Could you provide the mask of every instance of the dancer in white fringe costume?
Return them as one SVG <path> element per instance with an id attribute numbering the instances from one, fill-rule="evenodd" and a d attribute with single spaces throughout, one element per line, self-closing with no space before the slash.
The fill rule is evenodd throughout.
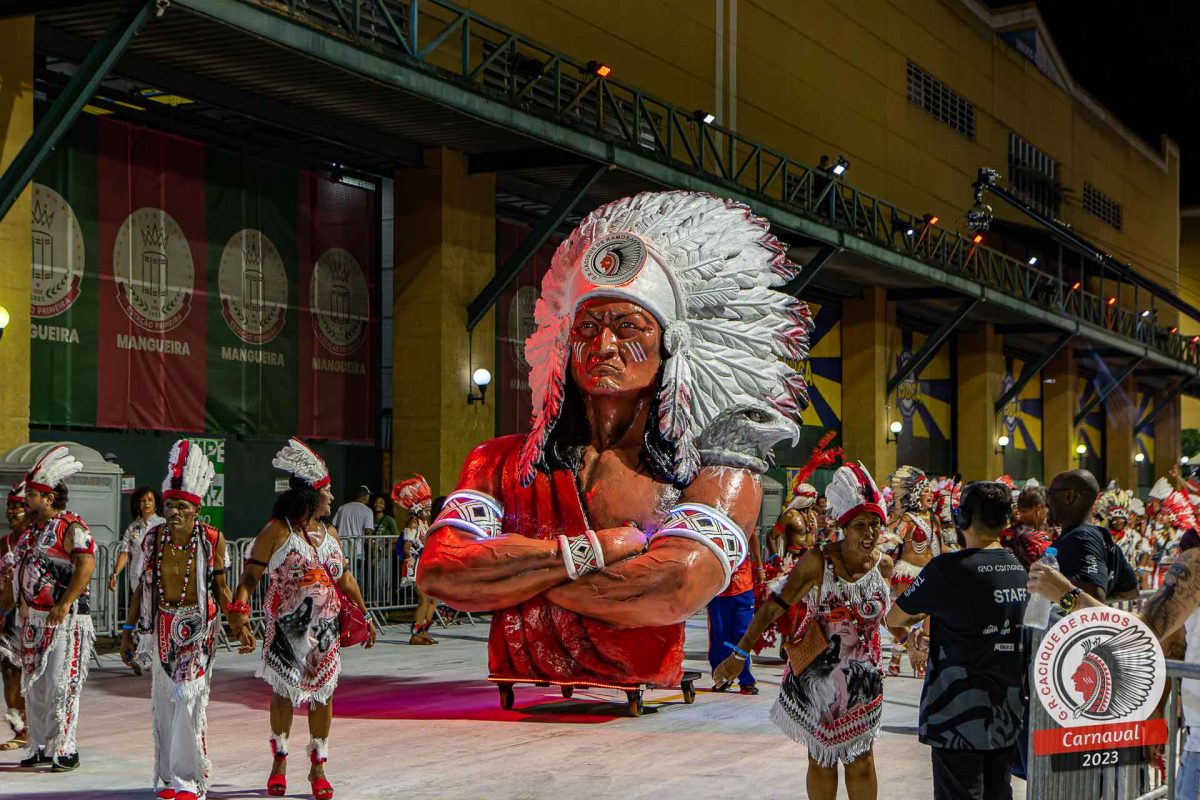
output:
<path id="1" fill-rule="evenodd" d="M 227 608 L 231 597 L 226 581 L 226 547 L 222 532 L 196 518 L 214 476 L 214 469 L 202 449 L 186 438 L 172 445 L 163 487 L 166 521 L 145 533 L 139 542 L 138 573 L 130 575 L 133 592 L 128 620 L 122 627 L 121 654 L 126 664 L 146 663 L 152 671 L 151 708 L 155 749 L 154 786 L 163 785 L 157 796 L 161 800 L 204 800 L 209 784 L 210 764 L 206 749 L 207 712 L 219 608 Z M 133 631 L 141 633 L 135 652 Z"/>
<path id="2" fill-rule="evenodd" d="M 4 716 L 13 733 L 13 738 L 0 745 L 0 752 L 27 748 L 27 729 L 24 700 L 21 691 L 21 649 L 17 616 L 17 594 L 15 580 L 16 544 L 32 522 L 25 505 L 25 485 L 22 479 L 10 489 L 7 496 L 6 515 L 10 533 L 0 538 L 0 676 L 3 682 L 4 698 L 7 709 Z"/>
<path id="3" fill-rule="evenodd" d="M 879 730 L 884 699 L 880 632 L 890 601 L 888 583 L 893 561 L 881 552 L 880 539 L 887 516 L 879 489 L 861 463 L 839 467 L 826 491 L 830 512 L 842 531 L 838 541 L 807 551 L 790 573 L 771 583 L 771 595 L 757 613 L 735 652 L 714 670 L 714 683 L 734 679 L 743 667 L 745 655 L 772 622 L 803 601 L 804 619 L 792 641 L 801 641 L 810 625 L 818 625 L 828 645 L 799 675 L 788 666 L 770 718 L 787 736 L 808 747 L 807 793 L 812 800 L 835 800 L 838 787 L 838 762 L 843 763 L 849 800 L 875 800 L 878 789 L 872 749 Z"/>
<path id="4" fill-rule="evenodd" d="M 358 584 L 349 570 L 334 527 L 321 522 L 330 512 L 333 499 L 328 470 L 322 458 L 295 438 L 273 460 L 274 467 L 290 473 L 289 489 L 276 498 L 272 519 L 255 540 L 227 618 L 240 641 L 239 653 L 254 652 L 255 638 L 248 623 L 249 601 L 265 573 L 269 582 L 264 602 L 265 628 L 262 662 L 256 674 L 272 687 L 270 744 L 275 761 L 266 786 L 271 797 L 286 794 L 286 766 L 294 706 L 308 704 L 310 780 L 315 800 L 331 800 L 334 791 L 324 774 L 333 709 L 332 699 L 341 670 L 338 617 L 341 607 L 336 587 L 366 614 L 366 608 Z M 366 646 L 373 647 L 377 633 L 371 624 Z"/>
<path id="5" fill-rule="evenodd" d="M 30 768 L 49 763 L 54 772 L 74 770 L 80 764 L 76 743 L 80 695 L 87 676 L 95 638 L 91 617 L 88 587 L 94 567 L 95 544 L 91 533 L 80 517 L 66 510 L 69 492 L 64 481 L 81 470 L 83 466 L 61 444 L 48 452 L 26 476 L 26 506 L 33 522 L 17 543 L 15 572 L 21 609 L 22 687 L 28 717 L 28 751 L 20 766 Z"/>

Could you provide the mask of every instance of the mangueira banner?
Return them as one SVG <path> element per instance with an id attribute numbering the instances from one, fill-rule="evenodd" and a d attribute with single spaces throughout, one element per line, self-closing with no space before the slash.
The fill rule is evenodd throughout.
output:
<path id="1" fill-rule="evenodd" d="M 269 165 L 186 139 L 122 122 L 84 115 L 41 167 L 33 183 L 31 272 L 32 350 L 31 422 L 40 425 L 301 436 L 344 441 L 372 441 L 376 423 L 375 351 L 377 249 L 375 192 L 306 171 Z"/>

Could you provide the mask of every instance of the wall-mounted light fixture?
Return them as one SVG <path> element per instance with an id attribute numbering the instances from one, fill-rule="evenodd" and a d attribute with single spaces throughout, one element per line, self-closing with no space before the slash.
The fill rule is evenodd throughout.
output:
<path id="1" fill-rule="evenodd" d="M 1075 451 L 1077 460 L 1082 460 L 1082 458 L 1087 452 L 1087 447 L 1083 442 L 1076 444 Z"/>
<path id="2" fill-rule="evenodd" d="M 4 306 L 0 305 L 0 339 L 2 339 L 4 332 L 8 325 L 11 319 L 9 311 Z"/>
<path id="3" fill-rule="evenodd" d="M 900 434 L 903 430 L 903 422 L 896 420 L 889 423 L 888 431 L 885 435 L 885 443 L 898 443 Z"/>
<path id="4" fill-rule="evenodd" d="M 1145 454 L 1139 451 L 1140 452 L 1135 453 L 1134 457 L 1134 461 L 1139 464 L 1143 463 L 1145 460 Z"/>
<path id="5" fill-rule="evenodd" d="M 996 441 L 997 446 L 995 452 L 1003 454 L 1011 441 L 1009 436 L 1006 434 L 1001 434 Z"/>
<path id="6" fill-rule="evenodd" d="M 478 388 L 479 392 L 478 396 L 474 395 L 473 391 L 469 389 L 467 397 L 468 404 L 472 404 L 478 402 L 485 405 L 486 390 L 492 380 L 491 372 L 484 368 L 476 368 L 472 374 L 472 382 L 473 386 Z"/>

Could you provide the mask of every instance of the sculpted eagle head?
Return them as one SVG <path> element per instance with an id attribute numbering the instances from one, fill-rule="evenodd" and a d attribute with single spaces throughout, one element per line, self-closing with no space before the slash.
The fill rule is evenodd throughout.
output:
<path id="1" fill-rule="evenodd" d="M 763 401 L 751 400 L 723 410 L 705 428 L 696 440 L 702 465 L 739 467 L 762 473 L 773 463 L 772 446 L 785 439 L 790 439 L 793 447 L 799 442 L 799 426 L 771 405 Z"/>

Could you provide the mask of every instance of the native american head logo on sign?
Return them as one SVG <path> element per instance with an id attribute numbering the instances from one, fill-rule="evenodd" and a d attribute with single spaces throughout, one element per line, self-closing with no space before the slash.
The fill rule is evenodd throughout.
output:
<path id="1" fill-rule="evenodd" d="M 81 227 L 73 210 L 64 198 L 52 189 L 34 182 L 32 194 L 32 274 L 31 315 L 37 319 L 55 316 L 67 310 L 79 296 L 85 264 L 85 250 Z"/>
<path id="2" fill-rule="evenodd" d="M 1048 630 L 1037 652 L 1035 671 L 1036 690 L 1043 706 L 1054 720 L 1067 728 L 1101 723 L 1141 721 L 1148 718 L 1161 697 L 1165 678 L 1165 661 L 1159 642 L 1146 625 L 1129 613 L 1115 609 L 1083 609 L 1060 620 Z"/>
<path id="3" fill-rule="evenodd" d="M 140 208 L 129 215 L 121 226 L 114 245 L 113 268 L 119 303 L 130 319 L 141 328 L 155 332 L 167 332 L 177 327 L 188 317 L 195 286 L 195 272 L 189 243 L 179 224 L 161 208 Z"/>
<path id="4" fill-rule="evenodd" d="M 330 248 L 318 258 L 312 274 L 309 299 L 315 332 L 323 347 L 336 355 L 345 356 L 357 350 L 366 339 L 370 310 L 370 299 L 365 276 L 362 269 L 352 254 L 342 248 Z"/>
<path id="5" fill-rule="evenodd" d="M 272 341 L 284 327 L 286 314 L 288 283 L 286 272 L 279 252 L 272 240 L 259 230 L 245 228 L 235 233 L 224 246 L 219 267 L 218 282 L 223 317 L 236 336 L 250 344 L 260 345 Z"/>

